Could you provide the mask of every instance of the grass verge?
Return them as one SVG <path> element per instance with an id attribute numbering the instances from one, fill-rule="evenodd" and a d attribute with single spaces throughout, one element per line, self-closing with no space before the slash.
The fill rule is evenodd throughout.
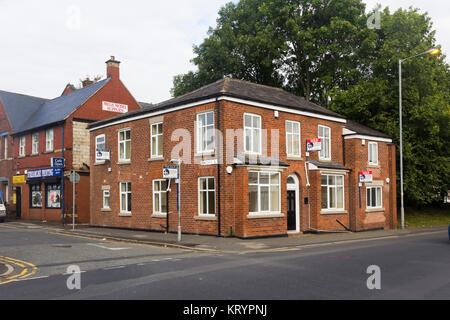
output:
<path id="1" fill-rule="evenodd" d="M 450 207 L 445 208 L 424 208 L 420 209 L 410 208 L 405 208 L 405 228 L 411 228 L 426 227 L 442 225 L 450 225 Z M 398 226 L 402 225 L 401 224 L 401 219 L 400 210 L 398 210 Z"/>

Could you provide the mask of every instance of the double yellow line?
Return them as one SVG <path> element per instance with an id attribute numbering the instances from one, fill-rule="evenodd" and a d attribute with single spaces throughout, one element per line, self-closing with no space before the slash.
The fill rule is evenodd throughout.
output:
<path id="1" fill-rule="evenodd" d="M 20 267 L 22 271 L 18 274 L 13 275 L 8 277 L 5 277 L 3 281 L 0 277 L 0 285 L 15 281 L 19 279 L 23 279 L 35 274 L 38 268 L 33 264 L 28 262 L 8 257 L 0 256 L 0 262 L 3 262 L 7 264 L 11 264 Z"/>

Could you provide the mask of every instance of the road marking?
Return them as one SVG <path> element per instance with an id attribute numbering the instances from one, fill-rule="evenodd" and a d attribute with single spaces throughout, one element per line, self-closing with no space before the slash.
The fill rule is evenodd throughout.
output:
<path id="1" fill-rule="evenodd" d="M 118 269 L 125 268 L 125 266 L 117 266 L 113 267 L 103 268 L 103 270 L 109 270 Z"/>
<path id="2" fill-rule="evenodd" d="M 87 245 L 94 246 L 105 249 L 114 251 L 130 249 L 131 248 L 126 247 L 120 248 L 114 247 L 116 248 L 112 247 L 103 246 L 101 245 L 92 243 L 88 243 Z"/>
<path id="3" fill-rule="evenodd" d="M 16 265 L 22 268 L 23 270 L 18 274 L 7 277 L 6 278 L 5 280 L 0 282 L 0 285 L 15 281 L 18 279 L 23 279 L 35 274 L 38 268 L 33 264 L 28 262 L 8 257 L 0 256 L 0 260 L 7 263 Z"/>
<path id="4" fill-rule="evenodd" d="M 50 276 L 42 276 L 38 277 L 28 278 L 14 279 L 13 281 L 17 282 L 20 281 L 34 280 L 39 279 L 47 278 Z"/>

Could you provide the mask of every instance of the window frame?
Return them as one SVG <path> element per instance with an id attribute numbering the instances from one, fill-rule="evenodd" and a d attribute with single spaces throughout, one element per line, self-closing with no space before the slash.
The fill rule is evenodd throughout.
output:
<path id="1" fill-rule="evenodd" d="M 167 197 L 167 179 L 156 179 L 152 180 L 152 205 L 153 211 L 152 211 L 154 215 L 167 215 L 167 212 L 162 211 L 162 207 L 161 194 L 164 193 L 166 194 L 166 199 Z M 156 211 L 155 200 L 156 199 L 155 194 L 159 194 L 159 207 Z M 166 182 L 166 189 L 163 191 L 161 187 L 161 182 Z M 155 183 L 159 183 L 159 190 L 155 192 Z M 167 211 L 167 207 L 166 206 L 166 211 Z"/>
<path id="2" fill-rule="evenodd" d="M 261 155 L 262 153 L 262 119 L 261 115 L 259 115 L 251 113 L 244 113 L 243 117 L 244 139 L 244 151 L 246 154 Z M 254 140 L 254 130 L 256 130 L 256 128 L 259 132 L 259 140 L 258 142 L 259 150 L 260 151 L 256 152 L 253 150 Z M 251 133 L 250 138 L 251 136 L 250 141 L 251 149 L 248 148 L 247 144 L 246 133 L 247 129 L 249 129 Z M 252 125 L 251 127 L 247 127 L 245 124 L 245 118 L 246 116 L 250 116 Z M 253 119 L 254 117 L 259 118 L 259 128 L 253 127 Z"/>
<path id="3" fill-rule="evenodd" d="M 25 156 L 26 154 L 26 136 L 21 136 L 19 139 L 19 156 Z"/>
<path id="4" fill-rule="evenodd" d="M 159 142 L 158 138 L 161 137 L 163 139 L 163 123 L 162 121 L 160 122 L 156 122 L 151 124 L 150 127 L 150 157 L 153 158 L 162 158 L 163 156 L 163 148 L 161 149 L 162 154 L 158 154 L 159 148 Z M 159 125 L 161 125 L 161 133 L 159 133 L 153 134 L 153 126 L 155 126 L 158 128 Z M 153 154 L 154 148 L 153 141 L 153 137 L 156 137 L 156 155 Z M 163 141 L 164 140 L 161 140 L 162 148 L 163 146 Z"/>
<path id="5" fill-rule="evenodd" d="M 36 132 L 31 135 L 32 137 L 32 155 L 40 154 L 39 153 L 39 132 Z M 37 140 L 35 141 L 34 137 L 37 137 Z"/>
<path id="6" fill-rule="evenodd" d="M 378 155 L 378 143 L 376 142 L 368 142 L 368 161 L 369 165 L 378 165 L 378 160 L 379 162 Z M 371 152 L 372 148 L 372 146 L 375 146 L 376 158 L 375 156 L 376 162 L 373 162 L 371 158 L 371 153 L 373 159 L 373 152 Z"/>
<path id="7" fill-rule="evenodd" d="M 321 173 L 321 211 L 345 211 L 345 175 L 333 174 L 325 173 Z M 322 205 L 322 189 L 323 187 L 327 187 L 327 208 L 323 208 Z M 330 207 L 330 188 L 334 188 L 335 190 L 336 207 Z M 338 201 L 337 195 L 338 193 L 338 187 L 342 187 L 342 208 L 337 207 Z M 329 177 L 331 176 L 335 177 L 336 182 L 334 185 L 330 185 L 329 182 Z M 322 184 L 322 176 L 326 176 L 327 178 L 327 184 L 325 185 Z M 337 182 L 337 177 L 342 177 L 342 185 L 338 185 Z"/>
<path id="8" fill-rule="evenodd" d="M 383 207 L 383 190 L 382 186 L 369 186 L 367 187 L 366 188 L 366 209 L 382 209 Z M 376 203 L 377 203 L 377 191 L 375 191 L 375 206 L 373 206 L 371 205 L 372 199 L 372 195 L 371 191 L 368 191 L 371 189 L 376 189 L 374 190 L 380 189 L 380 203 L 379 207 Z M 370 195 L 370 200 L 369 198 Z"/>
<path id="9" fill-rule="evenodd" d="M 214 176 L 201 176 L 203 177 L 198 177 L 198 214 L 199 216 L 208 217 L 212 217 L 216 216 L 217 209 L 216 192 L 216 181 Z M 206 202 L 206 208 L 207 213 L 202 213 L 201 210 L 201 204 L 200 206 L 201 199 L 201 195 L 202 191 L 207 193 Z M 214 213 L 209 213 L 209 198 L 208 193 L 210 192 L 214 192 Z M 213 179 L 214 183 L 214 189 L 209 189 L 208 179 Z M 206 179 L 206 189 L 201 189 L 201 180 L 203 180 Z"/>
<path id="10" fill-rule="evenodd" d="M 132 196 L 131 181 L 120 181 L 119 184 L 119 192 L 120 198 L 119 196 L 120 205 L 119 212 L 122 214 L 131 214 L 132 207 L 131 204 Z M 125 197 L 126 203 L 126 207 L 128 210 L 128 207 L 131 209 L 126 211 L 122 209 L 122 195 L 124 194 L 127 196 Z M 124 193 L 122 190 L 122 184 L 126 184 L 126 190 Z M 128 194 L 130 194 L 130 203 L 128 203 Z M 129 184 L 129 188 L 128 186 Z"/>
<path id="11" fill-rule="evenodd" d="M 248 182 L 249 192 L 250 194 L 250 186 L 257 186 L 257 211 L 250 211 L 250 196 L 248 199 L 248 205 L 249 203 L 248 212 L 249 215 L 264 215 L 281 214 L 281 176 L 280 172 L 266 171 L 261 171 L 249 170 L 249 177 L 251 173 L 258 173 L 258 179 L 257 183 L 252 183 Z M 270 210 L 265 211 L 261 211 L 261 187 L 269 187 L 268 194 L 268 209 Z M 272 186 L 278 186 L 278 210 L 274 211 L 271 210 L 272 204 L 271 196 L 272 190 Z M 269 180 L 268 184 L 260 184 L 260 175 L 269 175 Z M 278 175 L 278 184 L 271 184 L 271 175 Z"/>
<path id="12" fill-rule="evenodd" d="M 301 123 L 298 121 L 290 120 L 286 120 L 285 122 L 286 142 L 286 152 L 287 156 L 294 157 L 301 157 Z M 298 150 L 298 154 L 293 153 L 289 153 L 289 145 L 288 141 L 289 141 L 288 137 L 292 135 L 292 143 L 291 148 L 293 152 L 294 148 L 294 141 L 293 137 L 297 135 L 298 137 L 298 145 L 299 143 Z M 298 133 L 290 132 L 288 132 L 287 127 L 287 123 L 291 123 L 292 129 L 294 124 L 298 124 Z"/>
<path id="13" fill-rule="evenodd" d="M 132 129 L 126 128 L 118 131 L 118 161 L 121 162 L 131 162 L 131 130 Z M 126 147 L 128 141 L 130 145 L 130 151 L 129 158 L 126 158 Z M 120 148 L 121 144 L 124 144 L 124 154 L 125 158 L 121 158 L 121 153 Z M 124 135 L 124 140 L 122 140 L 120 139 L 120 135 L 123 131 Z M 126 132 L 130 132 L 130 137 L 128 140 L 126 137 Z"/>
<path id="14" fill-rule="evenodd" d="M 319 160 L 331 160 L 331 128 L 327 126 L 323 125 L 318 125 L 318 138 L 322 140 L 322 148 L 320 152 L 319 150 Z M 322 151 L 325 150 L 324 147 L 327 141 L 325 136 L 325 132 L 321 137 L 320 132 L 320 128 L 327 129 L 329 133 L 328 144 L 328 153 L 330 154 L 322 156 Z"/>
<path id="15" fill-rule="evenodd" d="M 54 129 L 52 128 L 46 130 L 46 152 L 49 152 L 54 150 Z M 49 142 L 51 145 L 51 147 L 49 147 Z"/>
<path id="16" fill-rule="evenodd" d="M 99 140 L 99 138 L 103 138 L 104 140 L 102 144 L 104 145 L 104 149 L 102 149 L 102 151 L 106 151 L 106 138 L 105 134 L 100 134 L 95 136 L 95 150 L 99 150 L 98 146 L 99 146 L 98 138 Z"/>
<path id="17" fill-rule="evenodd" d="M 106 189 L 102 190 L 102 192 L 103 196 L 102 197 L 102 209 L 111 209 L 110 205 L 111 203 L 111 193 L 109 189 Z M 108 198 L 108 206 L 105 206 L 105 199 Z M 106 197 L 106 193 L 108 194 Z"/>
<path id="18" fill-rule="evenodd" d="M 45 186 L 45 208 L 48 209 L 61 209 L 62 205 L 61 197 L 62 187 L 61 189 L 61 184 L 55 183 L 46 183 Z M 53 190 L 59 190 L 59 206 L 49 206 L 48 195 L 49 191 L 53 191 L 48 189 L 51 186 L 58 186 L 59 188 Z"/>

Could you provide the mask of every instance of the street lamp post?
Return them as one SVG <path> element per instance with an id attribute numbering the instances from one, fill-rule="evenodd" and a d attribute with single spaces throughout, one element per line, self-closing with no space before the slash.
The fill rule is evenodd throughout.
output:
<path id="1" fill-rule="evenodd" d="M 399 132 L 400 144 L 400 166 L 401 188 L 401 226 L 403 230 L 405 227 L 404 204 L 404 193 L 403 170 L 403 159 L 402 124 L 402 63 L 406 60 L 410 59 L 426 54 L 436 55 L 441 51 L 437 48 L 433 48 L 425 52 L 403 59 L 399 59 L 399 126 L 400 134 Z"/>

